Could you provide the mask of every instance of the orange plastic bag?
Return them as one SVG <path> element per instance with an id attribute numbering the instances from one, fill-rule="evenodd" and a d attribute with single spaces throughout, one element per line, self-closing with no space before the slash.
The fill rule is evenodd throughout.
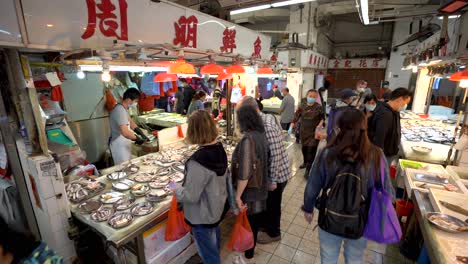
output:
<path id="1" fill-rule="evenodd" d="M 106 101 L 105 102 L 105 106 L 108 111 L 112 111 L 115 106 L 117 103 L 117 102 L 110 89 L 107 89 L 105 93 L 105 97 Z"/>
<path id="2" fill-rule="evenodd" d="M 234 251 L 243 252 L 250 249 L 254 247 L 254 239 L 252 231 L 247 217 L 247 213 L 244 208 L 237 216 L 236 221 L 231 234 L 230 239 L 227 245 L 227 250 Z"/>
<path id="3" fill-rule="evenodd" d="M 168 215 L 167 223 L 165 233 L 165 241 L 175 241 L 185 236 L 192 229 L 185 223 L 183 211 L 178 209 L 177 200 L 175 194 L 172 199 Z"/>

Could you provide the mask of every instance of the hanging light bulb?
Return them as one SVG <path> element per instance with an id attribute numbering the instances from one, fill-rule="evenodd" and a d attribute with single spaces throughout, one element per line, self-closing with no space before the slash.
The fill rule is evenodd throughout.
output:
<path id="1" fill-rule="evenodd" d="M 84 79 L 86 76 L 84 72 L 80 70 L 79 70 L 76 75 L 77 75 L 77 78 L 80 79 Z"/>
<path id="2" fill-rule="evenodd" d="M 111 80 L 111 76 L 109 71 L 108 70 L 104 70 L 101 76 L 102 81 L 105 82 L 109 82 Z"/>
<path id="3" fill-rule="evenodd" d="M 464 88 L 468 88 L 468 79 L 464 79 L 460 81 L 459 86 L 460 87 Z"/>

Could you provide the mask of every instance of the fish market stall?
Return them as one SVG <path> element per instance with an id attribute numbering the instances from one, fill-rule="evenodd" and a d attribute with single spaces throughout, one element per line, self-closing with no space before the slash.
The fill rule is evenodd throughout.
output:
<path id="1" fill-rule="evenodd" d="M 186 117 L 179 114 L 173 113 L 167 113 L 163 112 L 165 113 L 160 113 L 141 115 L 137 117 L 138 121 L 139 122 L 143 123 L 157 126 L 162 127 L 175 127 L 175 126 L 183 124 L 187 122 L 187 118 Z"/>
<path id="2" fill-rule="evenodd" d="M 402 116 L 401 123 L 401 129 L 402 133 L 401 142 L 401 148 L 405 159 L 438 164 L 445 164 L 450 150 L 450 146 L 453 140 L 455 125 L 453 121 L 447 120 L 424 119 L 412 113 L 407 113 Z M 450 161 L 454 159 L 454 150 L 451 154 Z"/>
<path id="3" fill-rule="evenodd" d="M 464 258 L 468 257 L 467 251 L 468 232 L 460 230 L 468 228 L 468 225 L 465 219 L 468 218 L 468 215 L 459 218 L 460 214 L 439 204 L 433 199 L 447 199 L 447 195 L 456 195 L 455 199 L 462 199 L 457 202 L 457 206 L 463 205 L 465 210 L 467 210 L 468 198 L 467 194 L 450 193 L 445 191 L 435 190 L 428 193 L 414 190 L 413 201 L 415 204 L 415 214 L 424 238 L 424 244 L 432 263 L 464 263 L 459 261 Z"/>

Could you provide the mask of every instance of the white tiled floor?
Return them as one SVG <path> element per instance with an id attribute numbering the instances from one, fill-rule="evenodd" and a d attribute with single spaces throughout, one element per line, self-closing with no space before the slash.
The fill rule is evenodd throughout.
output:
<path id="1" fill-rule="evenodd" d="M 255 259 L 257 264 L 276 264 L 284 263 L 311 264 L 320 263 L 320 255 L 318 235 L 318 230 L 313 230 L 317 223 L 318 212 L 316 213 L 312 225 L 306 222 L 300 209 L 303 203 L 303 195 L 306 182 L 303 176 L 304 171 L 299 169 L 294 177 L 290 180 L 283 194 L 283 208 L 281 225 L 282 233 L 282 241 L 264 245 L 258 244 L 255 250 Z M 365 264 L 379 264 L 386 263 L 399 264 L 413 263 L 400 256 L 397 246 L 388 247 L 371 242 L 369 242 L 366 252 Z M 222 235 L 222 253 L 221 253 L 223 264 L 230 264 L 236 253 L 229 252 L 225 249 L 225 245 L 229 238 L 231 228 L 235 220 L 231 217 L 226 219 L 221 225 Z M 341 255 L 338 263 L 344 263 L 343 255 Z"/>

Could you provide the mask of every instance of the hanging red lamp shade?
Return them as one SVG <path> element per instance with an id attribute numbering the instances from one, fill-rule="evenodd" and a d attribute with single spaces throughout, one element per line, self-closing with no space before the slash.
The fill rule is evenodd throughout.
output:
<path id="1" fill-rule="evenodd" d="M 273 70 L 269 67 L 261 67 L 263 68 L 259 68 L 257 71 L 257 74 L 273 74 Z"/>
<path id="2" fill-rule="evenodd" d="M 230 66 L 226 69 L 226 72 L 230 74 L 234 74 L 245 73 L 245 70 L 243 66 L 236 64 L 234 64 Z"/>
<path id="3" fill-rule="evenodd" d="M 177 77 L 175 74 L 170 74 L 162 72 L 163 73 L 158 73 L 154 78 L 154 82 L 172 82 L 177 81 L 178 78 Z"/>
<path id="4" fill-rule="evenodd" d="M 219 74 L 217 78 L 217 80 L 222 80 L 231 79 L 233 78 L 232 74 L 226 73 L 222 72 L 224 73 Z"/>
<path id="5" fill-rule="evenodd" d="M 194 74 L 196 73 L 196 69 L 195 68 L 192 64 L 188 63 L 184 60 L 182 59 L 180 59 L 168 67 L 168 73 L 171 74 Z"/>
<path id="6" fill-rule="evenodd" d="M 449 79 L 450 81 L 454 81 L 457 82 L 463 80 L 468 80 L 468 69 L 465 69 L 465 70 L 457 72 L 451 75 Z"/>
<path id="7" fill-rule="evenodd" d="M 212 63 L 208 63 L 210 64 L 204 65 L 205 66 L 201 67 L 200 72 L 202 75 L 218 75 L 224 73 L 224 69 L 222 66 Z"/>

